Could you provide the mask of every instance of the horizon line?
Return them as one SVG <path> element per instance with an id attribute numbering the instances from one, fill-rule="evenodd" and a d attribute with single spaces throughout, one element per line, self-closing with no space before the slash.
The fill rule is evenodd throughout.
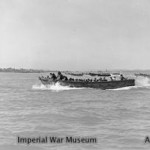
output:
<path id="1" fill-rule="evenodd" d="M 17 68 L 13 67 L 0 67 L 0 69 L 4 70 L 3 69 L 21 70 L 21 69 L 26 70 L 41 71 L 80 71 L 81 73 L 82 70 L 73 70 L 61 69 L 51 69 L 53 70 L 48 69 L 44 69 L 30 68 L 19 68 L 15 67 Z M 139 71 L 137 70 L 142 71 L 150 71 L 150 69 L 92 69 L 94 70 L 90 69 L 88 70 L 84 70 L 82 71 L 107 71 L 105 72 L 110 71 Z"/>

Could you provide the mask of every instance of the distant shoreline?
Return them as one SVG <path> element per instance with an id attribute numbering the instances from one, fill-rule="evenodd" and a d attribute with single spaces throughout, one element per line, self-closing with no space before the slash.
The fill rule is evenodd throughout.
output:
<path id="1" fill-rule="evenodd" d="M 41 73 L 54 72 L 58 72 L 58 70 L 49 70 L 35 69 L 30 69 L 18 68 L 20 69 L 12 68 L 0 68 L 0 74 L 1 72 L 8 73 Z M 62 71 L 60 72 L 67 73 L 83 73 L 87 72 L 85 73 L 92 72 L 121 72 L 128 71 L 141 72 L 145 72 L 150 71 L 149 69 L 145 70 L 141 69 L 125 70 L 121 69 L 113 69 L 115 70 L 110 70 L 104 71 L 100 70 L 102 71 L 99 70 L 95 71 L 97 70 L 85 71 Z"/>
<path id="2" fill-rule="evenodd" d="M 48 70 L 44 70 L 32 69 L 27 69 L 19 68 L 21 69 L 9 68 L 0 68 L 0 72 L 9 73 L 39 73 L 52 72 Z"/>

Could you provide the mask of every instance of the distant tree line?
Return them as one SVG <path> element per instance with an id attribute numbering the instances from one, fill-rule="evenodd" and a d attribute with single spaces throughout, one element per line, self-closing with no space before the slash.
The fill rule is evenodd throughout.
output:
<path id="1" fill-rule="evenodd" d="M 0 68 L 0 72 L 8 72 L 21 73 L 37 73 L 50 72 L 46 70 L 29 69 L 25 69 L 21 68 L 20 69 L 10 68 Z"/>

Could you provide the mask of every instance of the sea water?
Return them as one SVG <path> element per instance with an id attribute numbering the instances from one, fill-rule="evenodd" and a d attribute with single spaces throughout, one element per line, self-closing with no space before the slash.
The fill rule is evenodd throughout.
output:
<path id="1" fill-rule="evenodd" d="M 95 150 L 93 149 L 101 150 L 137 150 L 150 149 L 150 144 L 145 142 L 145 137 L 150 135 L 150 78 L 140 77 L 134 77 L 136 80 L 136 86 L 132 87 L 128 87 L 110 90 L 105 90 L 86 88 L 78 88 L 64 87 L 58 84 L 46 86 L 42 85 L 38 80 L 38 76 L 42 74 L 22 73 L 0 73 L 0 150 L 51 150 Z M 38 138 L 55 137 L 59 138 L 72 137 L 85 138 L 85 137 L 98 139 L 96 143 L 56 143 L 50 142 L 44 143 L 33 143 L 29 144 L 25 143 L 18 143 L 18 137 L 31 138 Z M 127 72 L 128 75 L 134 76 L 134 72 Z"/>

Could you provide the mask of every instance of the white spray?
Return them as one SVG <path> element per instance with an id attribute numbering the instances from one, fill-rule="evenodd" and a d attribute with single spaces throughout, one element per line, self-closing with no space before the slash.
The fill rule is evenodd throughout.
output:
<path id="1" fill-rule="evenodd" d="M 84 89 L 82 88 L 77 88 L 73 87 L 65 86 L 60 85 L 59 82 L 58 83 L 50 85 L 37 84 L 32 86 L 32 89 L 37 90 L 47 90 L 58 91 L 69 90 L 80 89 Z"/>

